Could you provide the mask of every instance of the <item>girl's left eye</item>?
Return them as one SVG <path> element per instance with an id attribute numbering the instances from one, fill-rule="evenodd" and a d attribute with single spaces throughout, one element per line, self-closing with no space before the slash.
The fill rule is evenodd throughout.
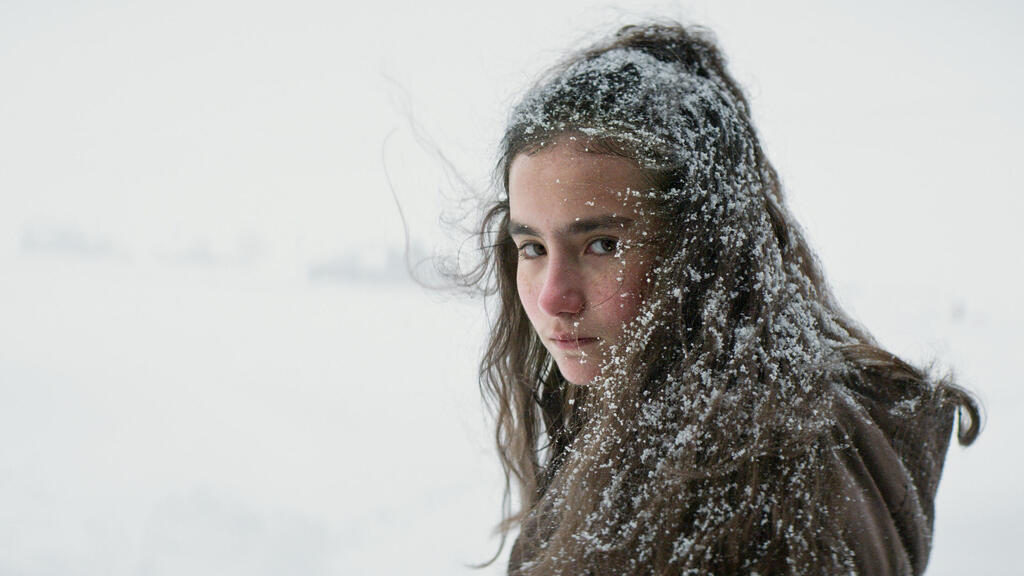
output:
<path id="1" fill-rule="evenodd" d="M 614 254 L 617 248 L 618 242 L 616 239 L 610 238 L 602 238 L 592 241 L 588 246 L 588 252 L 598 255 L 609 255 Z"/>

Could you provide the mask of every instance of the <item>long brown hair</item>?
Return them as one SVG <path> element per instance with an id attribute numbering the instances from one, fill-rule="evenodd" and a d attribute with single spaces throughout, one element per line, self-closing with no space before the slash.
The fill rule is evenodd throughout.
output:
<path id="1" fill-rule="evenodd" d="M 512 112 L 496 172 L 497 199 L 486 210 L 480 229 L 482 261 L 465 279 L 497 296 L 488 344 L 480 364 L 480 387 L 496 418 L 495 437 L 506 480 L 505 518 L 500 527 L 503 536 L 518 525 L 523 531 L 510 568 L 515 574 L 746 572 L 777 573 L 808 565 L 825 574 L 850 568 L 851 557 L 830 517 L 835 480 L 822 471 L 831 455 L 831 408 L 837 396 L 881 380 L 893 401 L 914 401 L 947 413 L 959 408 L 959 442 L 970 445 L 980 429 L 979 409 L 973 398 L 946 378 L 936 381 L 879 347 L 870 334 L 845 314 L 829 291 L 816 258 L 783 201 L 779 178 L 764 154 L 751 122 L 748 104 L 708 32 L 672 23 L 624 27 L 614 36 L 554 67 Z M 642 199 L 658 226 L 651 243 L 657 254 L 641 310 L 605 363 L 599 380 L 584 388 L 565 381 L 528 321 L 516 291 L 517 250 L 509 235 L 508 168 L 515 155 L 534 150 L 569 134 L 583 134 L 594 147 L 635 160 L 658 185 Z M 513 510 L 513 489 L 518 492 L 519 510 Z"/>

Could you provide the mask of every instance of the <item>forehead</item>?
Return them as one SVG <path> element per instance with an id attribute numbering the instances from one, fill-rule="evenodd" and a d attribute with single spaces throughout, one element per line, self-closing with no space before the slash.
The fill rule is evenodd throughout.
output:
<path id="1" fill-rule="evenodd" d="M 589 150 L 584 142 L 563 139 L 531 153 L 521 153 L 513 159 L 509 169 L 509 197 L 511 217 L 516 220 L 560 216 L 573 213 L 586 214 L 601 212 L 629 212 L 639 199 L 628 192 L 645 191 L 650 188 L 649 176 L 636 162 L 628 158 Z"/>

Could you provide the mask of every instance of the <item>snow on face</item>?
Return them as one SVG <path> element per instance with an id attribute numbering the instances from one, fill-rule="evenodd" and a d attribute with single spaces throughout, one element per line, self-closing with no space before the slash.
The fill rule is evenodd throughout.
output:
<path id="1" fill-rule="evenodd" d="M 641 289 L 650 267 L 650 256 L 640 241 L 645 228 L 639 209 L 636 191 L 648 188 L 644 172 L 634 161 L 621 157 L 587 151 L 583 143 L 566 137 L 535 152 L 518 154 L 512 161 L 509 173 L 510 233 L 518 249 L 517 283 L 519 298 L 536 333 L 554 359 L 565 380 L 580 385 L 591 383 L 599 374 L 609 347 L 617 344 L 625 327 L 636 315 L 641 303 Z"/>

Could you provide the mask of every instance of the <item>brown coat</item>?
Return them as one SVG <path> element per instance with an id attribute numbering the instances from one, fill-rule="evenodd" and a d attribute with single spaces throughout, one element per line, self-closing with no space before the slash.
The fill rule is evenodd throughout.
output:
<path id="1" fill-rule="evenodd" d="M 872 389 L 852 390 L 850 394 L 842 394 L 835 406 L 836 428 L 847 441 L 840 453 L 840 474 L 844 487 L 843 500 L 849 502 L 843 519 L 859 574 L 884 575 L 923 574 L 929 556 L 934 515 L 934 499 L 950 437 L 954 416 L 954 407 L 945 405 L 940 397 L 929 403 L 926 396 L 897 400 L 892 393 L 897 387 L 880 383 L 876 380 Z"/>
<path id="2" fill-rule="evenodd" d="M 833 504 L 839 512 L 836 517 L 845 541 L 852 552 L 857 573 L 868 575 L 918 575 L 924 572 L 930 550 L 934 510 L 934 498 L 948 445 L 954 417 L 954 408 L 939 391 L 887 380 L 875 375 L 837 386 L 831 436 L 838 486 Z M 538 545 L 538 534 L 532 522 L 522 530 L 510 553 L 509 572 L 513 573 Z M 796 573 L 818 573 L 806 566 L 795 568 Z"/>

